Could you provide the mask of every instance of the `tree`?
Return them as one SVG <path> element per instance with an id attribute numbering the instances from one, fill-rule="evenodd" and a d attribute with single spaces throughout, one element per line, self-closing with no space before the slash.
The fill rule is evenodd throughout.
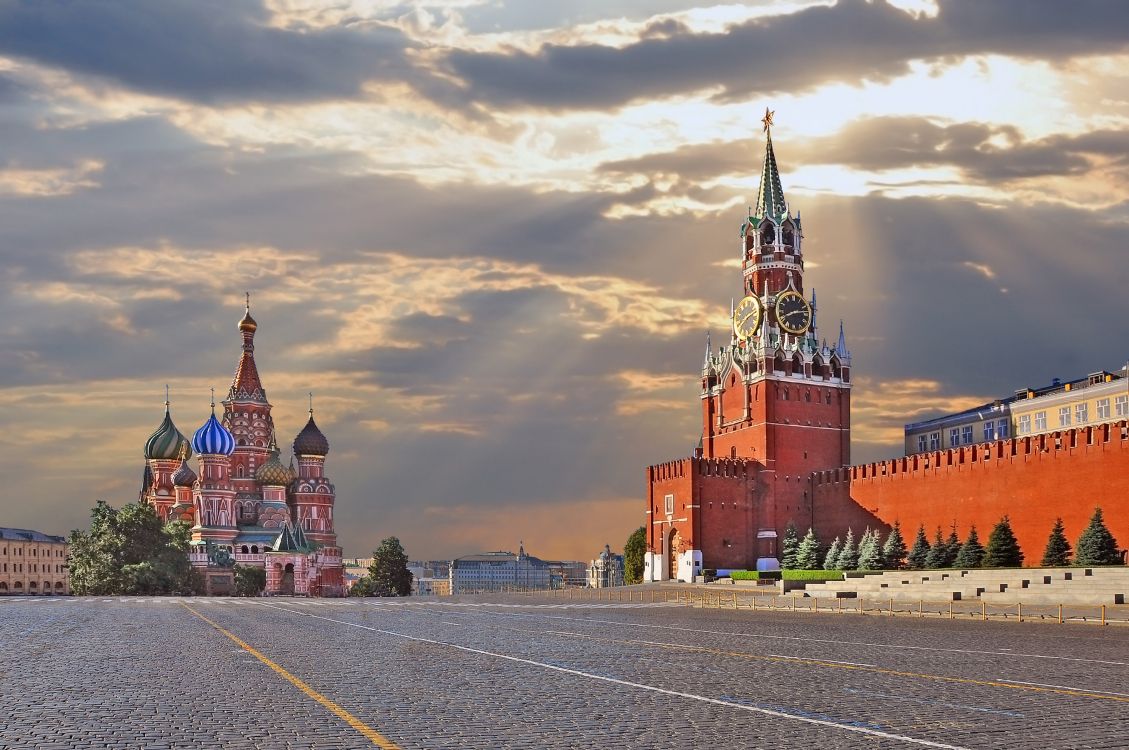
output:
<path id="1" fill-rule="evenodd" d="M 826 570 L 836 570 L 841 547 L 840 537 L 836 537 L 833 541 L 828 550 L 825 557 L 823 567 Z"/>
<path id="2" fill-rule="evenodd" d="M 953 567 L 962 544 L 956 532 L 956 524 L 954 522 L 950 529 L 950 533 L 945 543 L 945 563 L 942 567 Z"/>
<path id="3" fill-rule="evenodd" d="M 780 547 L 781 555 L 780 564 L 783 569 L 793 569 L 797 568 L 797 552 L 799 544 L 799 540 L 798 533 L 793 523 L 790 521 L 787 526 Z"/>
<path id="4" fill-rule="evenodd" d="M 864 532 L 862 539 L 859 545 L 858 558 L 857 566 L 858 570 L 877 570 L 881 568 L 881 550 L 879 544 L 878 531 L 867 528 Z"/>
<path id="5" fill-rule="evenodd" d="M 983 545 L 980 543 L 975 525 L 971 525 L 968 537 L 965 542 L 961 545 L 954 562 L 955 566 L 959 568 L 977 568 L 981 565 L 985 552 Z"/>
<path id="6" fill-rule="evenodd" d="M 1024 557 L 1010 524 L 1010 518 L 1005 514 L 993 529 L 989 537 L 982 563 L 983 567 L 1021 567 Z"/>
<path id="7" fill-rule="evenodd" d="M 194 594 L 202 590 L 202 579 L 192 568 L 187 557 L 190 528 L 188 524 L 180 521 L 164 524 L 150 505 L 142 503 L 127 504 L 116 510 L 104 501 L 98 501 L 92 512 L 91 525 L 89 531 L 75 530 L 70 533 L 68 563 L 72 592 L 81 595 L 135 595 Z"/>
<path id="8" fill-rule="evenodd" d="M 1089 525 L 1081 534 L 1076 545 L 1075 565 L 1117 565 L 1122 563 L 1116 540 L 1105 525 L 1101 508 L 1096 507 Z"/>
<path id="9" fill-rule="evenodd" d="M 857 569 L 858 563 L 858 549 L 856 546 L 852 529 L 849 527 L 842 547 L 836 560 L 836 568 L 839 570 L 853 570 Z"/>
<path id="10" fill-rule="evenodd" d="M 234 581 L 235 595 L 246 597 L 257 596 L 264 590 L 266 583 L 266 571 L 262 567 L 235 565 L 234 570 Z"/>
<path id="11" fill-rule="evenodd" d="M 906 545 L 900 529 L 900 523 L 896 520 L 894 525 L 883 547 L 882 554 L 884 567 L 890 569 L 899 569 L 903 567 L 907 552 Z"/>
<path id="12" fill-rule="evenodd" d="M 946 563 L 947 561 L 948 552 L 946 544 L 942 537 L 941 527 L 938 526 L 926 560 L 925 567 L 935 569 L 949 567 Z"/>
<path id="13" fill-rule="evenodd" d="M 798 569 L 809 570 L 813 570 L 819 568 L 819 551 L 820 543 L 812 528 L 809 528 L 807 533 L 801 541 L 798 547 L 796 557 L 796 565 Z"/>
<path id="14" fill-rule="evenodd" d="M 624 584 L 633 584 L 642 582 L 644 568 L 645 554 L 647 550 L 647 544 L 645 527 L 641 526 L 629 535 L 624 547 Z"/>
<path id="15" fill-rule="evenodd" d="M 1049 536 L 1042 560 L 1040 564 L 1043 567 L 1059 567 L 1069 565 L 1072 549 L 1065 535 L 1063 522 L 1060 516 L 1056 521 Z"/>
<path id="16" fill-rule="evenodd" d="M 367 576 L 361 576 L 349 589 L 349 596 L 361 597 L 374 596 L 374 593 L 371 579 Z"/>
<path id="17" fill-rule="evenodd" d="M 373 553 L 373 561 L 369 568 L 367 576 L 371 585 L 371 595 L 384 597 L 395 596 L 410 596 L 412 585 L 412 575 L 407 568 L 408 558 L 398 538 L 393 535 L 384 539 Z"/>
<path id="18" fill-rule="evenodd" d="M 907 562 L 909 567 L 915 569 L 921 569 L 926 567 L 931 549 L 924 530 L 924 525 L 921 524 L 917 532 L 913 546 L 907 557 Z"/>

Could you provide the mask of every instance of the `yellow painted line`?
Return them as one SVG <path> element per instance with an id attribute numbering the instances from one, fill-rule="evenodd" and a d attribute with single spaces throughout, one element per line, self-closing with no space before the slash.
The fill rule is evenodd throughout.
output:
<path id="1" fill-rule="evenodd" d="M 1129 697 L 1065 688 L 1019 684 L 1009 682 L 904 671 L 801 657 L 786 657 L 755 654 L 690 645 L 631 639 L 615 639 L 568 631 L 544 630 L 529 630 L 495 625 L 496 628 L 531 634 L 547 634 L 578 638 L 610 643 L 650 646 L 670 650 L 681 650 L 776 663 L 799 664 L 872 673 L 885 675 L 1010 689 L 1029 692 L 1050 693 L 1125 703 L 1129 703 Z"/>
<path id="2" fill-rule="evenodd" d="M 196 616 L 230 639 L 274 671 L 368 739 L 376 746 L 385 750 L 401 750 L 396 744 L 354 716 L 335 702 L 315 690 L 302 680 L 250 645 L 185 603 L 181 602 L 184 607 Z"/>

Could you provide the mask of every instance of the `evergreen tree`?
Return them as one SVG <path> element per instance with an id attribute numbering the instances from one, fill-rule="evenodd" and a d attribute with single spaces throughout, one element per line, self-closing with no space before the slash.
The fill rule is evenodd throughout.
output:
<path id="1" fill-rule="evenodd" d="M 943 568 L 954 567 L 956 558 L 962 546 L 962 544 L 956 532 L 956 526 L 955 521 L 950 530 L 950 534 L 946 540 L 945 545 L 945 555 Z"/>
<path id="2" fill-rule="evenodd" d="M 373 561 L 370 566 L 367 577 L 371 584 L 372 595 L 385 597 L 392 596 L 410 596 L 413 576 L 407 568 L 408 558 L 398 538 L 392 535 L 382 541 L 380 545 L 373 553 Z"/>
<path id="3" fill-rule="evenodd" d="M 926 567 L 929 555 L 931 549 L 924 530 L 924 525 L 920 524 L 913 546 L 907 557 L 908 566 L 913 569 L 921 569 Z"/>
<path id="4" fill-rule="evenodd" d="M 900 530 L 900 523 L 896 520 L 894 525 L 883 547 L 882 553 L 883 561 L 883 567 L 887 569 L 899 569 L 903 567 L 905 558 L 907 554 L 907 550 L 905 542 Z"/>
<path id="5" fill-rule="evenodd" d="M 796 565 L 798 569 L 807 570 L 813 570 L 819 568 L 819 542 L 814 532 L 810 527 L 808 531 L 798 546 L 796 557 L 797 558 Z"/>
<path id="6" fill-rule="evenodd" d="M 1076 545 L 1075 565 L 1117 565 L 1122 563 L 1116 540 L 1105 525 L 1102 511 L 1099 506 L 1094 512 L 1089 525 L 1081 534 Z"/>
<path id="7" fill-rule="evenodd" d="M 836 569 L 845 571 L 852 570 L 856 570 L 858 566 L 858 549 L 856 545 L 852 529 L 849 527 L 842 547 L 836 560 Z"/>
<path id="8" fill-rule="evenodd" d="M 151 595 L 199 593 L 202 589 L 202 579 L 192 568 L 187 557 L 190 535 L 190 525 L 181 521 L 164 524 L 151 506 L 144 503 L 127 504 L 116 510 L 104 501 L 98 501 L 92 512 L 90 531 L 73 530 L 69 538 L 68 566 L 72 591 L 80 595 Z"/>
<path id="9" fill-rule="evenodd" d="M 982 563 L 983 567 L 1021 567 L 1024 557 L 1011 527 L 1009 517 L 1005 514 L 993 529 L 989 537 Z"/>
<path id="10" fill-rule="evenodd" d="M 786 570 L 797 568 L 797 552 L 799 544 L 799 540 L 798 533 L 793 523 L 790 521 L 787 526 L 780 547 L 781 554 L 780 563 L 782 568 Z"/>
<path id="11" fill-rule="evenodd" d="M 647 545 L 645 528 L 641 526 L 630 534 L 624 546 L 624 584 L 633 584 L 642 582 L 644 570 L 645 556 Z"/>
<path id="12" fill-rule="evenodd" d="M 836 570 L 841 547 L 840 537 L 836 537 L 833 541 L 826 554 L 823 567 L 826 570 Z"/>
<path id="13" fill-rule="evenodd" d="M 975 525 L 973 525 L 965 542 L 961 545 L 954 562 L 956 568 L 979 568 L 985 553 L 984 549 L 978 538 L 978 534 Z"/>
<path id="14" fill-rule="evenodd" d="M 946 563 L 948 554 L 947 546 L 942 536 L 941 528 L 938 526 L 926 560 L 925 568 L 935 569 L 949 567 Z"/>
<path id="15" fill-rule="evenodd" d="M 876 570 L 880 569 L 880 557 L 881 553 L 879 545 L 878 531 L 867 528 L 864 532 L 862 539 L 859 546 L 857 568 L 860 570 Z"/>
<path id="16" fill-rule="evenodd" d="M 1056 519 L 1048 540 L 1040 565 L 1044 567 L 1059 567 L 1069 565 L 1072 549 L 1065 535 L 1063 522 L 1061 517 Z"/>

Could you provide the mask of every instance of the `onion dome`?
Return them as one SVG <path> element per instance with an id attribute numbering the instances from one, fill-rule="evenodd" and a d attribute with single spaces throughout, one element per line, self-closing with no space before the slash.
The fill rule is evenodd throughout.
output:
<path id="1" fill-rule="evenodd" d="M 313 417 L 313 411 L 311 407 L 309 421 L 295 439 L 293 445 L 293 450 L 296 455 L 305 455 L 324 456 L 328 454 L 329 448 L 327 439 L 317 426 Z"/>
<path id="2" fill-rule="evenodd" d="M 173 474 L 171 478 L 174 485 L 180 487 L 192 487 L 198 478 L 196 474 L 187 463 L 187 444 L 181 452 L 181 462 L 179 467 Z"/>
<path id="3" fill-rule="evenodd" d="M 251 315 L 249 309 L 249 293 L 247 293 L 246 311 L 238 326 L 240 331 L 250 333 L 254 333 L 257 329 L 257 324 Z"/>
<path id="4" fill-rule="evenodd" d="M 261 465 L 256 472 L 256 478 L 259 483 L 267 486 L 284 487 L 289 485 L 294 477 L 289 470 L 281 464 L 278 451 L 276 449 L 271 455 L 267 462 Z"/>
<path id="5" fill-rule="evenodd" d="M 213 400 L 212 407 L 212 413 L 207 421 L 196 431 L 192 440 L 192 447 L 199 455 L 231 455 L 235 448 L 235 441 L 232 435 L 217 419 L 215 413 L 215 405 Z"/>
<path id="6" fill-rule="evenodd" d="M 158 428 L 150 435 L 145 444 L 144 453 L 146 459 L 175 459 L 180 457 L 181 447 L 188 447 L 188 439 L 174 426 L 166 400 L 166 409 L 164 417 Z"/>

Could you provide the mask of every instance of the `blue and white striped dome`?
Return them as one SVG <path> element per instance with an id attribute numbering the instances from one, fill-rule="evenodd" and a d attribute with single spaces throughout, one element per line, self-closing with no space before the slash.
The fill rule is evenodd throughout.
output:
<path id="1" fill-rule="evenodd" d="M 195 433 L 192 440 L 192 447 L 199 455 L 231 455 L 235 447 L 235 441 L 232 435 L 216 418 L 213 406 L 213 413 L 205 423 Z"/>

